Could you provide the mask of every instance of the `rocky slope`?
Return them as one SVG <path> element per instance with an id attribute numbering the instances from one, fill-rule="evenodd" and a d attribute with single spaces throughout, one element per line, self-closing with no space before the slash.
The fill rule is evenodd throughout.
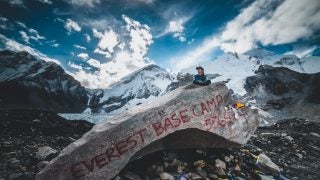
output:
<path id="1" fill-rule="evenodd" d="M 48 110 L 58 112 L 82 112 L 86 107 L 88 98 L 85 88 L 81 86 L 81 84 L 65 72 L 62 67 L 52 62 L 47 62 L 38 59 L 26 52 L 16 52 L 5 50 L 0 52 L 0 108 L 10 108 L 37 109 Z"/>
<path id="2" fill-rule="evenodd" d="M 261 118 L 261 125 L 266 125 L 274 122 L 279 119 L 288 118 L 307 118 L 313 120 L 320 120 L 320 94 L 319 96 L 320 88 L 320 73 L 310 74 L 296 72 L 284 67 L 272 67 L 267 65 L 263 65 L 255 72 L 256 74 L 247 78 L 244 86 L 248 93 L 246 97 L 253 100 L 249 100 L 250 104 L 257 106 L 260 110 Z"/>
<path id="3" fill-rule="evenodd" d="M 68 121 L 51 112 L 31 110 L 0 110 L 0 138 L 1 142 L 0 147 L 0 179 L 19 179 L 23 180 L 30 179 L 34 179 L 34 175 L 53 158 L 59 154 L 57 153 L 69 144 L 82 136 L 83 134 L 91 129 L 92 125 L 91 123 L 84 121 Z"/>

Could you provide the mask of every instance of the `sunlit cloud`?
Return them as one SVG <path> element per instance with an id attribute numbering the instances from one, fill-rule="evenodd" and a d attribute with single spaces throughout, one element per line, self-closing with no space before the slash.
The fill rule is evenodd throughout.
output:
<path id="1" fill-rule="evenodd" d="M 150 27 L 125 15 L 123 15 L 122 18 L 124 26 L 117 32 L 110 27 L 102 32 L 95 29 L 92 30 L 93 37 L 99 39 L 94 52 L 95 53 L 104 55 L 107 60 L 95 59 L 84 53 L 77 54 L 89 65 L 98 69 L 95 72 L 87 71 L 83 68 L 79 68 L 78 65 L 70 63 L 69 66 L 77 70 L 71 74 L 85 86 L 91 88 L 108 88 L 112 84 L 117 82 L 125 76 L 151 63 L 151 61 L 146 57 L 149 46 L 154 42 L 150 31 Z"/>
<path id="2" fill-rule="evenodd" d="M 78 23 L 70 19 L 67 19 L 65 23 L 65 26 L 64 26 L 68 31 L 69 33 L 73 31 L 77 31 L 77 32 L 81 31 L 81 28 Z"/>

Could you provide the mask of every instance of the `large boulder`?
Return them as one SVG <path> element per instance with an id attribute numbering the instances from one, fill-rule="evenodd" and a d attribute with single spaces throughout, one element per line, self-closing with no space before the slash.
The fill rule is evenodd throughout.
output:
<path id="1" fill-rule="evenodd" d="M 129 162 L 152 152 L 164 149 L 185 148 L 197 148 L 201 147 L 216 148 L 226 148 L 235 146 L 246 143 L 258 126 L 258 116 L 257 111 L 247 107 L 242 109 L 231 109 L 227 110 L 223 107 L 234 103 L 231 97 L 231 93 L 227 88 L 224 83 L 217 83 L 202 87 L 193 85 L 183 86 L 163 96 L 158 97 L 156 100 L 142 104 L 126 111 L 112 119 L 96 125 L 80 139 L 71 144 L 62 151 L 59 156 L 52 160 L 36 177 L 37 180 L 64 179 L 111 179 L 121 171 Z"/>

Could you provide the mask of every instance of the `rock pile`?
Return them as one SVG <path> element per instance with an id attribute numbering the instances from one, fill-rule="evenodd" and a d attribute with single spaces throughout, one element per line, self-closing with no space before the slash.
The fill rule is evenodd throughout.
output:
<path id="1" fill-rule="evenodd" d="M 68 121 L 60 117 L 53 113 L 34 110 L 0 110 L 0 180 L 8 179 L 9 180 L 33 180 L 36 173 L 37 173 L 48 164 L 49 161 L 56 157 L 60 150 L 83 135 L 83 134 L 91 129 L 92 124 L 85 121 Z"/>
<path id="2" fill-rule="evenodd" d="M 281 175 L 279 167 L 270 160 L 270 158 L 263 154 L 261 150 L 252 146 L 241 146 L 243 147 L 232 149 L 196 149 L 174 150 L 159 151 L 155 153 L 148 155 L 129 164 L 114 178 L 114 180 L 131 179 L 129 180 L 149 179 L 172 180 L 189 180 L 196 179 L 200 180 L 211 179 L 235 179 L 239 180 L 246 179 L 285 179 L 285 177 Z"/>

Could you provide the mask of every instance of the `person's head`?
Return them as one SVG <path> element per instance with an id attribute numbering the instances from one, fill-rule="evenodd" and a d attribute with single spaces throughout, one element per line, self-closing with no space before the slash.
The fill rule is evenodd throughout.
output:
<path id="1" fill-rule="evenodd" d="M 196 69 L 198 73 L 198 75 L 204 75 L 204 71 L 203 67 L 199 66 L 197 67 L 196 68 Z"/>

